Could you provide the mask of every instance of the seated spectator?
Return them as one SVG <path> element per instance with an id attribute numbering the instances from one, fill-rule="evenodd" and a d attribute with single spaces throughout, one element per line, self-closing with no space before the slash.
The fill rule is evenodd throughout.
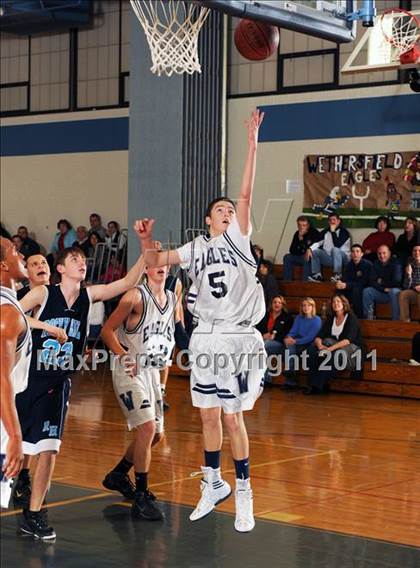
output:
<path id="1" fill-rule="evenodd" d="M 109 246 L 113 245 L 117 245 L 120 252 L 125 246 L 126 244 L 126 239 L 125 235 L 121 232 L 119 223 L 115 221 L 110 221 L 107 226 L 107 231 L 106 242 Z"/>
<path id="2" fill-rule="evenodd" d="M 287 302 L 283 296 L 277 294 L 272 300 L 270 308 L 262 321 L 258 324 L 257 329 L 262 333 L 266 352 L 268 356 L 273 355 L 279 355 L 283 353 L 284 349 L 284 345 L 283 341 L 292 326 L 293 320 L 292 316 L 287 312 Z M 271 373 L 267 370 L 264 378 L 266 384 L 271 383 Z"/>
<path id="3" fill-rule="evenodd" d="M 96 231 L 92 231 L 89 236 L 88 258 L 93 259 L 93 263 L 90 265 L 89 274 L 89 279 L 92 283 L 97 282 L 101 279 L 101 277 L 107 269 L 107 265 L 108 251 L 106 247 L 102 247 L 98 251 L 98 244 L 106 242 Z M 109 272 L 108 275 L 109 278 Z"/>
<path id="4" fill-rule="evenodd" d="M 17 234 L 15 235 L 13 235 L 11 239 L 16 248 L 16 250 L 22 254 L 23 254 L 21 248 L 22 250 L 23 243 L 23 239 Z"/>
<path id="5" fill-rule="evenodd" d="M 420 312 L 420 245 L 415 245 L 412 251 L 412 256 L 407 265 L 405 271 L 405 275 L 403 283 L 403 290 L 400 292 L 399 297 L 400 317 L 401 321 L 408 322 L 410 321 L 410 305 L 415 305 L 416 303 Z"/>
<path id="6" fill-rule="evenodd" d="M 420 366 L 420 332 L 419 332 L 414 335 L 414 336 L 412 340 L 412 358 L 410 358 L 409 363 L 410 365 L 415 366 Z"/>
<path id="7" fill-rule="evenodd" d="M 71 247 L 76 239 L 77 239 L 77 235 L 69 221 L 65 219 L 58 220 L 57 227 L 58 231 L 55 236 L 51 248 L 51 254 L 56 255 L 60 252 L 66 248 Z"/>
<path id="8" fill-rule="evenodd" d="M 336 294 L 331 301 L 332 315 L 328 317 L 308 351 L 309 355 L 309 387 L 303 392 L 309 395 L 320 394 L 328 389 L 328 381 L 335 376 L 339 370 L 356 370 L 358 361 L 362 362 L 362 352 L 359 359 L 353 354 L 362 349 L 362 337 L 359 321 L 351 311 L 349 301 L 345 296 Z M 328 355 L 329 359 L 325 359 Z"/>
<path id="9" fill-rule="evenodd" d="M 85 226 L 78 226 L 76 232 L 77 236 L 77 240 L 73 242 L 73 246 L 80 248 L 82 250 L 86 257 L 89 257 L 89 248 L 90 246 L 89 241 L 89 237 L 87 229 Z"/>
<path id="10" fill-rule="evenodd" d="M 266 260 L 264 258 L 264 253 L 263 248 L 256 244 L 251 244 L 251 251 L 254 258 L 257 264 L 257 271 L 259 267 L 262 260 Z"/>
<path id="11" fill-rule="evenodd" d="M 360 244 L 354 244 L 351 248 L 351 261 L 346 265 L 342 280 L 336 281 L 336 288 L 338 292 L 344 294 L 350 302 L 357 317 L 363 318 L 363 306 L 362 299 L 363 289 L 370 285 L 370 275 L 372 268 L 372 264 L 363 258 L 362 248 Z"/>
<path id="12" fill-rule="evenodd" d="M 284 256 L 283 261 L 283 280 L 293 281 L 293 270 L 295 266 L 303 266 L 303 280 L 307 280 L 311 272 L 310 265 L 305 259 L 306 252 L 310 246 L 321 238 L 319 231 L 312 226 L 308 217 L 302 215 L 297 218 L 297 225 L 298 229 L 294 234 L 289 250 L 289 253 Z"/>
<path id="13" fill-rule="evenodd" d="M 20 226 L 18 229 L 17 234 L 22 238 L 23 244 L 20 252 L 24 255 L 25 259 L 29 257 L 40 253 L 40 247 L 38 243 L 33 239 L 29 237 L 28 230 L 26 226 Z"/>
<path id="14" fill-rule="evenodd" d="M 310 263 L 311 276 L 307 277 L 309 281 L 318 282 L 322 281 L 323 277 L 321 271 L 321 266 L 333 267 L 333 275 L 330 281 L 335 282 L 341 278 L 344 266 L 348 263 L 350 258 L 351 236 L 347 229 L 342 225 L 340 216 L 336 213 L 333 213 L 328 216 L 328 221 L 329 227 L 321 232 L 320 240 L 309 247 L 305 255 L 305 259 Z"/>
<path id="15" fill-rule="evenodd" d="M 28 275 L 28 282 L 21 289 L 17 291 L 17 298 L 19 301 L 33 288 L 40 285 L 46 285 L 50 284 L 51 271 L 46 258 L 42 254 L 37 254 L 29 257 L 26 262 L 26 266 Z"/>
<path id="16" fill-rule="evenodd" d="M 393 254 L 396 255 L 402 266 L 405 267 L 408 261 L 408 259 L 412 254 L 412 250 L 415 245 L 420 244 L 420 232 L 417 220 L 415 217 L 406 217 L 404 224 L 404 232 L 398 237 L 393 250 Z"/>
<path id="17" fill-rule="evenodd" d="M 306 351 L 317 335 L 322 325 L 320 317 L 316 315 L 316 303 L 312 298 L 307 297 L 302 300 L 299 316 L 297 315 L 290 331 L 284 339 L 286 369 L 284 373 L 285 378 L 285 382 L 282 386 L 283 390 L 294 390 L 298 388 L 296 377 L 296 368 L 294 355 L 301 357 L 302 353 Z"/>
<path id="18" fill-rule="evenodd" d="M 390 230 L 391 226 L 390 219 L 384 216 L 380 216 L 376 219 L 375 224 L 376 232 L 370 233 L 364 240 L 362 246 L 365 259 L 374 262 L 377 258 L 377 251 L 380 245 L 387 245 L 392 252 L 395 242 L 395 235 Z"/>
<path id="19" fill-rule="evenodd" d="M 96 213 L 92 213 L 89 218 L 90 223 L 89 236 L 92 232 L 96 232 L 105 242 L 106 236 L 107 236 L 105 227 L 102 226 L 102 222 L 101 217 L 100 215 Z"/>
<path id="20" fill-rule="evenodd" d="M 276 278 L 272 273 L 273 266 L 270 262 L 266 260 L 262 260 L 259 267 L 258 272 L 258 277 L 263 287 L 266 306 L 270 306 L 272 299 L 280 293 L 279 286 Z"/>
<path id="21" fill-rule="evenodd" d="M 392 320 L 399 320 L 399 303 L 398 298 L 401 288 L 402 274 L 402 270 L 401 266 L 397 260 L 391 257 L 391 250 L 385 245 L 381 245 L 378 250 L 378 259 L 373 263 L 372 268 L 369 286 L 363 290 L 362 298 L 364 318 L 372 319 L 374 312 L 375 303 L 379 303 L 383 304 L 390 303 L 392 308 Z"/>

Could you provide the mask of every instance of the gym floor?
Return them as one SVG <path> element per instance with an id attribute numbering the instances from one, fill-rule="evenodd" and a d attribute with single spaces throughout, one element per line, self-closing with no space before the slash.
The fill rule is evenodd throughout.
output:
<path id="1" fill-rule="evenodd" d="M 12 508 L 1 514 L 2 536 L 2 567 L 152 567 L 262 566 L 271 565 L 283 567 L 375 567 L 415 568 L 420 565 L 420 474 L 419 431 L 420 421 L 417 401 L 378 397 L 332 394 L 317 398 L 305 397 L 299 393 L 284 393 L 276 388 L 266 390 L 253 412 L 246 416 L 251 439 L 251 467 L 255 501 L 256 529 L 247 535 L 236 533 L 233 527 L 234 500 L 230 498 L 213 514 L 197 523 L 191 523 L 188 517 L 199 496 L 199 480 L 189 475 L 201 465 L 201 441 L 199 415 L 190 405 L 188 380 L 176 377 L 169 378 L 170 410 L 165 414 L 167 437 L 154 451 L 151 475 L 151 489 L 162 502 L 166 517 L 165 523 L 151 523 L 131 519 L 130 503 L 102 488 L 101 481 L 107 471 L 117 462 L 130 438 L 114 397 L 108 371 L 104 370 L 74 378 L 72 399 L 62 451 L 58 458 L 53 487 L 48 497 L 50 521 L 57 533 L 56 542 L 48 544 L 17 535 L 20 512 Z M 224 440 L 223 467 L 227 480 L 234 482 L 228 442 Z"/>

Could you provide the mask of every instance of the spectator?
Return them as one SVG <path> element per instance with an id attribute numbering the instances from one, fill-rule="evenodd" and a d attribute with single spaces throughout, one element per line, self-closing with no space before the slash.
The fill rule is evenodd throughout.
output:
<path id="1" fill-rule="evenodd" d="M 370 233 L 363 242 L 362 246 L 365 259 L 374 262 L 377 258 L 377 251 L 380 245 L 386 245 L 392 250 L 395 244 L 395 235 L 390 230 L 391 226 L 390 219 L 384 216 L 380 216 L 376 219 L 375 224 L 376 232 Z"/>
<path id="2" fill-rule="evenodd" d="M 372 319 L 375 303 L 391 303 L 392 311 L 392 320 L 399 320 L 399 305 L 398 296 L 400 292 L 402 277 L 402 270 L 401 266 L 397 260 L 391 257 L 391 250 L 385 245 L 378 247 L 378 259 L 373 263 L 369 285 L 363 292 L 363 314 L 365 318 Z"/>
<path id="3" fill-rule="evenodd" d="M 11 239 L 15 246 L 18 252 L 19 252 L 22 254 L 23 240 L 20 236 L 21 235 L 15 234 L 17 235 L 13 235 Z"/>
<path id="4" fill-rule="evenodd" d="M 17 292 L 17 298 L 19 301 L 33 288 L 40 285 L 48 285 L 50 282 L 51 271 L 46 258 L 41 254 L 36 254 L 29 257 L 26 262 L 26 266 L 28 274 L 28 283 L 19 290 Z"/>
<path id="5" fill-rule="evenodd" d="M 77 239 L 77 235 L 72 226 L 70 222 L 66 219 L 62 219 L 58 221 L 57 226 L 58 231 L 55 236 L 51 248 L 51 252 L 56 255 L 60 252 L 66 248 L 71 247 L 76 239 Z"/>
<path id="6" fill-rule="evenodd" d="M 254 258 L 257 264 L 257 272 L 260 265 L 261 261 L 265 260 L 264 257 L 264 253 L 263 248 L 256 244 L 252 244 L 251 247 L 251 251 Z"/>
<path id="7" fill-rule="evenodd" d="M 328 216 L 328 221 L 329 227 L 321 232 L 320 240 L 309 247 L 305 255 L 306 260 L 311 263 L 311 271 L 312 275 L 308 277 L 308 281 L 319 282 L 323 280 L 321 270 L 321 266 L 326 266 L 333 267 L 333 275 L 330 281 L 335 282 L 341 278 L 343 267 L 348 263 L 350 258 L 351 236 L 347 229 L 342 225 L 340 216 L 336 213 L 333 213 Z"/>
<path id="8" fill-rule="evenodd" d="M 298 388 L 296 377 L 295 354 L 299 357 L 306 351 L 318 333 L 321 328 L 322 322 L 319 316 L 316 315 L 316 303 L 312 298 L 307 297 L 302 300 L 299 316 L 297 315 L 290 331 L 284 339 L 285 349 L 285 357 L 288 362 L 288 368 L 284 371 L 285 378 L 285 382 L 282 386 L 283 390 L 294 390 Z"/>
<path id="9" fill-rule="evenodd" d="M 362 246 L 359 244 L 354 244 L 351 248 L 351 260 L 346 266 L 344 270 L 343 279 L 336 282 L 336 288 L 338 292 L 344 294 L 352 304 L 356 317 L 363 318 L 363 303 L 362 301 L 363 289 L 369 286 L 372 267 L 371 263 L 363 258 Z"/>
<path id="10" fill-rule="evenodd" d="M 415 245 L 420 244 L 420 233 L 417 220 L 415 217 L 406 217 L 404 224 L 404 231 L 398 238 L 394 248 L 393 252 L 397 257 L 403 267 L 405 267 L 408 261 L 408 259 L 412 254 L 412 250 Z"/>
<path id="11" fill-rule="evenodd" d="M 87 229 L 85 226 L 79 226 L 76 231 L 77 237 L 76 241 L 72 245 L 79 248 L 82 250 L 86 257 L 89 257 L 89 248 L 90 246 L 89 241 L 89 237 Z"/>
<path id="12" fill-rule="evenodd" d="M 0 222 L 0 236 L 6 238 L 10 240 L 12 240 L 12 238 L 11 234 L 7 230 L 2 222 Z"/>
<path id="13" fill-rule="evenodd" d="M 420 366 L 420 331 L 413 336 L 412 343 L 412 358 L 409 360 L 409 364 L 413 366 Z"/>
<path id="14" fill-rule="evenodd" d="M 262 260 L 259 267 L 258 272 L 258 276 L 261 283 L 263 287 L 265 300 L 267 306 L 271 304 L 272 299 L 280 293 L 279 286 L 276 278 L 272 273 L 273 266 L 270 262 L 266 260 Z"/>
<path id="15" fill-rule="evenodd" d="M 293 320 L 287 309 L 287 302 L 283 296 L 279 295 L 273 297 L 270 308 L 261 322 L 258 324 L 257 329 L 262 333 L 266 352 L 268 356 L 273 355 L 281 355 L 284 351 L 284 345 L 283 341 L 292 326 Z M 271 384 L 271 373 L 267 369 L 264 379 L 266 384 Z"/>
<path id="16" fill-rule="evenodd" d="M 106 241 L 109 246 L 114 245 L 118 245 L 118 250 L 121 251 L 125 247 L 126 243 L 126 239 L 125 235 L 121 232 L 119 223 L 115 221 L 110 221 L 107 226 L 107 234 Z"/>
<path id="17" fill-rule="evenodd" d="M 362 336 L 359 321 L 351 311 L 348 299 L 344 295 L 335 294 L 331 301 L 332 315 L 328 317 L 313 344 L 309 349 L 309 387 L 303 392 L 309 395 L 320 394 L 328 389 L 328 380 L 334 378 L 338 370 L 357 370 L 357 362 L 362 363 Z M 359 359 L 354 355 L 357 351 L 361 351 Z M 342 356 L 340 357 L 335 351 L 339 351 Z M 329 359 L 325 359 L 328 355 Z"/>
<path id="18" fill-rule="evenodd" d="M 102 282 L 106 284 L 120 279 L 124 277 L 126 272 L 122 264 L 118 262 L 118 259 L 114 253 L 111 253 L 109 263 L 107 268 L 102 278 Z"/>
<path id="19" fill-rule="evenodd" d="M 401 321 L 408 322 L 410 321 L 410 304 L 417 305 L 420 312 L 420 245 L 415 245 L 412 251 L 412 257 L 409 261 L 406 267 L 403 285 L 403 290 L 400 292 L 399 297 L 400 317 Z"/>
<path id="20" fill-rule="evenodd" d="M 283 261 L 283 279 L 288 281 L 293 280 L 293 270 L 294 266 L 303 266 L 303 280 L 307 280 L 310 275 L 310 264 L 305 259 L 305 255 L 309 247 L 314 243 L 318 242 L 321 236 L 318 230 L 311 226 L 310 222 L 308 217 L 302 215 L 297 218 L 297 225 L 298 229 L 294 234 L 289 250 L 289 253 L 284 256 Z"/>
<path id="21" fill-rule="evenodd" d="M 28 230 L 26 226 L 20 226 L 18 229 L 17 234 L 22 238 L 23 244 L 21 251 L 25 258 L 26 259 L 29 257 L 40 253 L 40 247 L 38 243 L 33 239 L 29 237 Z"/>
<path id="22" fill-rule="evenodd" d="M 107 236 L 105 227 L 102 226 L 102 222 L 101 217 L 100 215 L 96 213 L 92 213 L 89 218 L 90 224 L 89 236 L 92 232 L 96 232 L 105 242 L 106 236 Z"/>
<path id="23" fill-rule="evenodd" d="M 89 247 L 88 249 L 89 253 L 88 257 L 94 258 L 93 257 L 95 256 L 97 245 L 100 243 L 104 243 L 105 239 L 102 238 L 98 232 L 94 231 L 90 231 L 89 236 L 88 243 L 89 241 Z"/>

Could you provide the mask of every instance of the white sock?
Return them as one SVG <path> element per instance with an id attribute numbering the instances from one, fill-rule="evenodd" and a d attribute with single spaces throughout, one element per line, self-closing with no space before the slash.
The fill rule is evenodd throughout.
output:
<path id="1" fill-rule="evenodd" d="M 236 488 L 237 490 L 241 490 L 250 489 L 251 488 L 250 479 L 251 478 L 243 479 L 238 479 L 237 477 L 236 482 Z"/>

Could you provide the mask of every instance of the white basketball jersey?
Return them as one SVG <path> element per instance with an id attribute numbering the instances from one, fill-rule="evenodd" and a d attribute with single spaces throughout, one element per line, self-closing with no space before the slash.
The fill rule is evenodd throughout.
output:
<path id="1" fill-rule="evenodd" d="M 177 300 L 175 294 L 169 290 L 165 290 L 167 299 L 166 305 L 162 308 L 157 301 L 147 283 L 137 287 L 142 295 L 143 305 L 143 312 L 139 322 L 133 330 L 128 331 L 125 325 L 120 327 L 118 333 L 120 342 L 127 347 L 130 354 L 134 356 L 143 355 L 147 355 L 156 362 L 152 366 L 163 367 L 169 364 L 170 357 L 175 343 L 174 335 L 175 331 L 175 309 Z"/>
<path id="2" fill-rule="evenodd" d="M 31 332 L 24 313 L 17 299 L 15 291 L 7 287 L 0 286 L 0 305 L 11 305 L 15 307 L 22 316 L 26 325 L 26 330 L 18 339 L 16 348 L 15 361 L 12 373 L 12 382 L 15 395 L 27 389 L 28 379 L 28 375 L 31 358 L 32 346 L 32 341 Z"/>
<path id="3" fill-rule="evenodd" d="M 181 267 L 187 270 L 192 283 L 187 298 L 187 305 L 188 309 L 200 324 L 233 325 L 254 326 L 265 316 L 265 305 L 263 289 L 256 275 L 257 265 L 251 253 L 250 235 L 242 235 L 236 216 L 223 234 L 213 238 L 203 235 L 198 237 L 177 250 L 181 261 Z"/>

